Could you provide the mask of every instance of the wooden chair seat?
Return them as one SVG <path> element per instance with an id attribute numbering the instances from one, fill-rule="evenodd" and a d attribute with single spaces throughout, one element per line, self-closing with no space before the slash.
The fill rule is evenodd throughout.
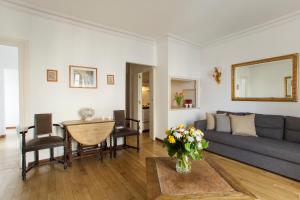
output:
<path id="1" fill-rule="evenodd" d="M 56 136 L 48 136 L 46 137 L 36 138 L 28 141 L 26 144 L 25 150 L 26 152 L 39 150 L 51 148 L 62 146 L 64 145 L 64 140 L 62 137 Z"/>
<path id="2" fill-rule="evenodd" d="M 126 136 L 137 135 L 138 131 L 137 133 L 137 130 L 129 128 L 119 128 L 121 129 L 116 129 L 115 131 L 115 135 L 118 137 L 122 137 Z"/>

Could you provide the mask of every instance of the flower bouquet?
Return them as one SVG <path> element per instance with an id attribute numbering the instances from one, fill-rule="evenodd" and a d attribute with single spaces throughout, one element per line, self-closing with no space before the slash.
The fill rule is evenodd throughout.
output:
<path id="1" fill-rule="evenodd" d="M 177 105 L 178 106 L 182 106 L 184 98 L 184 96 L 183 92 L 178 93 L 177 91 L 175 94 L 174 100 L 176 101 Z"/>
<path id="2" fill-rule="evenodd" d="M 184 125 L 179 125 L 178 127 L 172 128 L 166 131 L 166 137 L 163 142 L 168 151 L 168 155 L 171 157 L 175 156 L 177 158 L 176 167 L 176 171 L 180 173 L 187 173 L 191 172 L 191 163 L 190 159 L 195 160 L 201 160 L 203 157 L 202 153 L 204 149 L 208 148 L 208 142 L 202 137 L 204 136 L 203 132 L 192 127 L 186 129 Z"/>

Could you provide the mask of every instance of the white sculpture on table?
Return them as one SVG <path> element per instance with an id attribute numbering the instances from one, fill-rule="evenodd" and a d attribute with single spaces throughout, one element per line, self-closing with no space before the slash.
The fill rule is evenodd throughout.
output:
<path id="1" fill-rule="evenodd" d="M 79 114 L 81 118 L 81 120 L 85 121 L 92 120 L 93 116 L 94 116 L 95 112 L 93 108 L 83 108 L 79 110 Z"/>

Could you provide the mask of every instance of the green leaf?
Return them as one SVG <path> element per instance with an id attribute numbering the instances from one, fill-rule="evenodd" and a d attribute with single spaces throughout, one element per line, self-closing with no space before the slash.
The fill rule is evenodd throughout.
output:
<path id="1" fill-rule="evenodd" d="M 209 144 L 209 142 L 204 139 L 203 139 L 201 143 L 202 143 L 202 148 L 204 149 L 208 148 Z"/>
<path id="2" fill-rule="evenodd" d="M 184 146 L 186 151 L 190 152 L 191 150 L 191 144 L 189 143 L 185 143 Z"/>

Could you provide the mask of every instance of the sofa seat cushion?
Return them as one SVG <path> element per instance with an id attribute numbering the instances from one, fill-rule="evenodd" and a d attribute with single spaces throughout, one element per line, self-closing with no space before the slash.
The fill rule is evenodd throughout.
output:
<path id="1" fill-rule="evenodd" d="M 256 130 L 256 134 L 260 137 L 282 140 L 283 139 L 284 129 L 284 116 L 274 115 L 270 115 L 256 114 L 255 119 Z"/>
<path id="2" fill-rule="evenodd" d="M 285 138 L 284 138 L 286 141 L 300 143 L 300 118 L 294 117 L 286 117 L 285 135 Z"/>
<path id="3" fill-rule="evenodd" d="M 205 138 L 209 141 L 215 142 L 223 144 L 242 149 L 258 153 L 264 155 L 284 160 L 300 164 L 300 145 L 296 143 L 293 143 L 282 140 L 278 140 L 266 138 L 258 137 L 240 136 L 227 133 L 218 132 L 214 131 L 205 131 Z"/>

